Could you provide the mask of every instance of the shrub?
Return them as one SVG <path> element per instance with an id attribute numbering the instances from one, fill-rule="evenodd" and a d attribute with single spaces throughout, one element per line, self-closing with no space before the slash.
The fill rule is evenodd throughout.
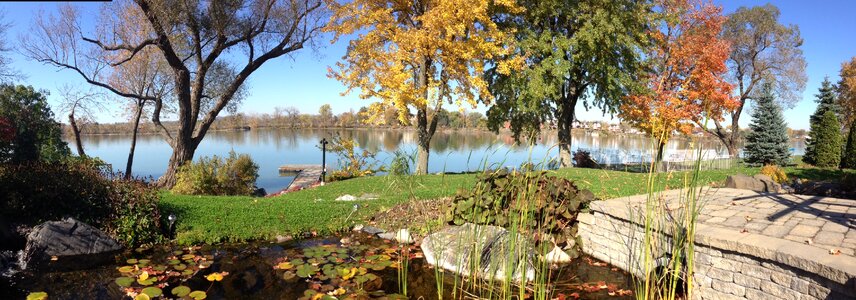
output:
<path id="1" fill-rule="evenodd" d="M 361 153 L 356 150 L 358 143 L 351 138 L 344 138 L 337 134 L 331 141 L 330 152 L 338 156 L 340 169 L 331 172 L 328 179 L 331 181 L 344 180 L 353 178 L 373 175 L 378 172 L 386 170 L 382 166 L 378 167 L 378 163 L 376 157 L 377 153 L 363 149 Z"/>
<path id="2" fill-rule="evenodd" d="M 413 161 L 413 157 L 400 150 L 396 150 L 393 154 L 393 158 L 390 162 L 388 169 L 388 175 L 398 176 L 411 175 L 411 161 Z"/>
<path id="3" fill-rule="evenodd" d="M 534 236 L 537 243 L 553 239 L 557 245 L 563 246 L 575 238 L 577 230 L 577 215 L 588 208 L 588 203 L 594 199 L 594 195 L 588 190 L 580 190 L 569 180 L 552 176 L 547 176 L 545 172 L 517 173 L 501 170 L 494 172 L 482 173 L 473 189 L 459 191 L 454 198 L 452 207 L 447 218 L 449 222 L 460 225 L 467 222 L 494 225 L 508 228 L 516 226 Z M 529 216 L 525 219 L 516 219 L 521 216 Z"/>
<path id="4" fill-rule="evenodd" d="M 195 195 L 252 195 L 256 189 L 255 184 L 258 177 L 258 165 L 246 154 L 238 154 L 231 150 L 229 155 L 225 160 L 219 156 L 203 157 L 196 162 L 189 162 L 183 165 L 177 173 L 176 182 L 171 191 L 176 194 Z"/>
<path id="5" fill-rule="evenodd" d="M 842 156 L 841 167 L 843 168 L 856 169 L 856 120 L 850 126 L 849 131 L 847 135 L 845 149 Z"/>
<path id="6" fill-rule="evenodd" d="M 575 167 L 582 168 L 595 168 L 595 169 L 599 168 L 599 164 L 591 158 L 591 155 L 589 151 L 579 149 L 573 153 L 573 163 Z"/>
<path id="7" fill-rule="evenodd" d="M 788 178 L 786 174 L 783 169 L 778 166 L 774 165 L 766 165 L 761 168 L 760 173 L 768 176 L 772 178 L 775 182 L 780 183 L 784 183 L 788 181 Z"/>
<path id="8" fill-rule="evenodd" d="M 0 193 L 4 198 L 0 203 L 0 215 L 12 222 L 32 226 L 46 221 L 59 220 L 67 215 L 105 231 L 127 246 L 133 246 L 160 241 L 160 215 L 157 204 L 159 199 L 156 191 L 140 181 L 110 180 L 106 172 L 99 167 L 104 164 L 96 160 L 76 158 L 60 162 L 49 163 L 33 162 L 0 165 Z"/>

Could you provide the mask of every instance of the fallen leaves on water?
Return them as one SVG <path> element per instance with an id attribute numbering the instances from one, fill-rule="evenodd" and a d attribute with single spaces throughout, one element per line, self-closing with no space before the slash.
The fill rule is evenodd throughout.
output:
<path id="1" fill-rule="evenodd" d="M 221 280 L 225 277 L 224 276 L 228 275 L 228 272 L 215 272 L 206 276 L 206 278 L 207 280 L 212 282 L 217 281 L 223 281 Z"/>
<path id="2" fill-rule="evenodd" d="M 26 298 L 26 300 L 44 300 L 48 298 L 48 294 L 45 292 L 31 292 Z"/>

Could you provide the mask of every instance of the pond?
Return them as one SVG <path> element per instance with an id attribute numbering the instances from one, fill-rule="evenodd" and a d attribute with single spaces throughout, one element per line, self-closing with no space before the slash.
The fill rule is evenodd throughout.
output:
<path id="1" fill-rule="evenodd" d="M 417 135 L 414 130 L 373 129 L 262 129 L 246 131 L 222 131 L 209 133 L 198 148 L 195 158 L 213 155 L 226 156 L 230 150 L 251 155 L 260 167 L 257 185 L 270 193 L 284 189 L 294 178 L 279 176 L 278 167 L 287 164 L 321 164 L 321 151 L 318 145 L 322 138 L 329 138 L 336 134 L 354 138 L 361 148 L 380 153 L 376 156 L 381 163 L 388 163 L 394 152 L 400 150 L 410 155 L 415 155 Z M 543 132 L 536 146 L 515 146 L 513 138 L 507 133 L 496 134 L 485 131 L 462 130 L 458 131 L 438 131 L 432 140 L 428 172 L 462 172 L 484 169 L 486 164 L 492 166 L 518 166 L 526 161 L 541 162 L 557 156 L 557 139 L 554 131 Z M 652 140 L 642 135 L 574 130 L 572 148 L 589 150 L 599 162 L 617 163 L 650 160 Z M 170 147 L 157 135 L 143 135 L 138 138 L 133 172 L 135 176 L 158 177 L 165 171 L 171 152 Z M 130 143 L 130 135 L 89 135 L 83 137 L 84 147 L 89 155 L 99 157 L 111 165 L 114 171 L 124 171 Z M 682 138 L 673 138 L 666 147 L 666 158 L 688 152 L 692 142 Z M 702 142 L 703 148 L 708 155 L 720 157 L 728 153 L 718 140 L 707 139 Z M 803 152 L 804 141 L 791 141 L 792 152 L 798 154 Z M 328 156 L 328 166 L 333 169 L 338 165 L 335 157 Z"/>
<path id="2" fill-rule="evenodd" d="M 335 299 L 322 295 L 334 295 L 339 299 L 438 299 L 438 288 L 446 299 L 473 299 L 466 297 L 501 298 L 498 285 L 481 282 L 473 289 L 474 282 L 436 270 L 426 263 L 418 246 L 401 246 L 361 233 L 352 233 L 346 236 L 335 236 L 276 244 L 246 244 L 193 247 L 164 247 L 156 249 L 130 251 L 118 256 L 115 264 L 82 271 L 41 273 L 33 274 L 23 271 L 14 275 L 8 288 L 0 281 L 0 299 L 23 299 L 29 292 L 46 292 L 51 299 L 119 299 L 142 293 L 171 298 L 181 295 L 192 298 L 203 295 L 209 299 Z M 632 277 L 614 267 L 587 257 L 583 257 L 558 268 L 550 268 L 549 290 L 552 299 L 632 299 Z M 407 298 L 402 297 L 404 285 L 407 289 Z M 527 289 L 523 293 L 531 296 L 532 291 Z"/>

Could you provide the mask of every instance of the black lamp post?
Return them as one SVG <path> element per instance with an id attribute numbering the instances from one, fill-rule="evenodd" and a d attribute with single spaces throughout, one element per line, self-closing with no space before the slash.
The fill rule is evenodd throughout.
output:
<path id="1" fill-rule="evenodd" d="M 326 146 L 328 142 L 325 137 L 320 142 L 322 146 L 322 170 L 320 180 L 322 184 L 325 183 L 326 173 Z"/>

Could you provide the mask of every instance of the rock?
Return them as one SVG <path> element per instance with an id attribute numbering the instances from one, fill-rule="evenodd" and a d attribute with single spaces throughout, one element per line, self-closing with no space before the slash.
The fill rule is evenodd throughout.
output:
<path id="1" fill-rule="evenodd" d="M 26 246 L 23 255 L 21 269 L 36 269 L 69 270 L 88 268 L 103 264 L 111 261 L 115 253 L 122 249 L 121 245 L 101 230 L 72 218 L 66 218 L 60 221 L 52 221 L 43 223 L 37 226 L 28 234 Z"/>
<path id="2" fill-rule="evenodd" d="M 557 246 L 554 247 L 550 252 L 545 255 L 546 262 L 551 263 L 567 263 L 571 261 L 571 257 L 563 250 Z"/>
<path id="3" fill-rule="evenodd" d="M 256 189 L 255 189 L 252 195 L 252 196 L 257 197 L 265 197 L 267 194 L 266 190 L 263 188 L 258 188 Z"/>
<path id="4" fill-rule="evenodd" d="M 394 240 L 401 244 L 410 244 L 414 242 L 411 235 L 408 230 L 409 229 L 401 229 L 395 233 L 395 235 Z"/>
<path id="5" fill-rule="evenodd" d="M 732 188 L 750 190 L 758 192 L 777 193 L 781 193 L 783 190 L 780 184 L 777 183 L 768 176 L 762 174 L 758 174 L 752 177 L 740 174 L 738 175 L 732 175 L 727 177 L 725 185 L 726 188 Z"/>
<path id="6" fill-rule="evenodd" d="M 339 244 L 346 245 L 351 243 L 351 239 L 348 237 L 345 237 L 341 238 L 339 242 L 341 243 Z"/>
<path id="7" fill-rule="evenodd" d="M 292 240 L 293 238 L 290 236 L 277 235 L 275 238 L 277 243 L 284 243 Z"/>
<path id="8" fill-rule="evenodd" d="M 339 197 L 334 200 L 336 201 L 354 201 L 358 199 L 358 198 L 354 196 L 349 194 L 344 194 L 346 195 L 339 196 Z"/>
<path id="9" fill-rule="evenodd" d="M 499 280 L 506 279 L 506 270 L 512 270 L 511 278 L 518 282 L 534 280 L 535 272 L 534 265 L 535 255 L 530 242 L 522 236 L 512 237 L 505 229 L 496 226 L 467 224 L 460 226 L 453 226 L 427 236 L 422 240 L 421 247 L 426 261 L 432 265 L 467 276 L 475 275 L 484 279 Z M 475 256 L 479 257 L 477 262 L 470 261 Z"/>
<path id="10" fill-rule="evenodd" d="M 385 232 L 381 233 L 378 233 L 377 236 L 385 240 L 394 240 L 395 236 L 395 233 L 391 232 Z"/>
<path id="11" fill-rule="evenodd" d="M 370 226 L 363 226 L 362 229 L 362 231 L 369 234 L 374 235 L 380 234 L 385 232 L 385 230 L 376 227 Z"/>
<path id="12" fill-rule="evenodd" d="M 352 231 L 361 231 L 363 229 L 364 225 L 360 224 L 358 224 L 353 227 Z"/>

